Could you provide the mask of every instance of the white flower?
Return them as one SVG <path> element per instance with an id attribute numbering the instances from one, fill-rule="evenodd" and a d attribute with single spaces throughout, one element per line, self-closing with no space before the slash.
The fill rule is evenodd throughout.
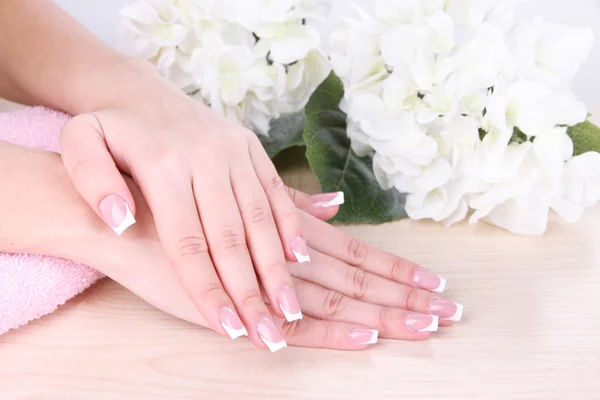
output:
<path id="1" fill-rule="evenodd" d="M 539 235 L 546 231 L 550 208 L 554 209 L 569 223 L 577 222 L 583 215 L 584 210 L 597 204 L 600 198 L 600 170 L 596 169 L 600 164 L 600 153 L 591 153 L 573 158 L 573 145 L 564 128 L 558 128 L 537 137 L 535 141 L 509 145 L 504 157 L 497 160 L 487 160 L 487 165 L 478 165 L 479 176 L 487 178 L 484 185 L 485 189 L 471 198 L 470 207 L 476 211 L 471 217 L 470 222 L 475 223 L 481 219 L 485 219 L 493 224 L 518 234 Z"/>
<path id="2" fill-rule="evenodd" d="M 555 211 L 568 223 L 573 223 L 579 221 L 583 216 L 586 209 L 596 206 L 600 200 L 600 153 L 593 152 L 589 152 L 578 156 L 574 157 L 565 163 L 561 187 L 554 195 L 551 201 L 551 207 Z"/>
<path id="3" fill-rule="evenodd" d="M 265 24 L 285 24 L 291 16 L 292 9 L 296 2 L 295 0 L 216 0 L 215 8 L 221 16 L 231 22 L 240 24 L 250 31 L 254 30 Z"/>
<path id="4" fill-rule="evenodd" d="M 220 114 L 253 130 L 259 134 L 268 135 L 270 122 L 283 114 L 301 111 L 314 91 L 332 71 L 328 60 L 320 50 L 320 38 L 315 28 L 308 22 L 325 19 L 324 14 L 328 12 L 328 1 L 318 0 L 140 0 L 133 5 L 121 9 L 122 24 L 126 33 L 126 50 L 130 55 L 144 58 L 156 65 L 159 72 L 191 96 Z"/>
<path id="5" fill-rule="evenodd" d="M 252 83 L 252 78 L 254 63 L 254 57 L 252 52 L 248 47 L 231 47 L 225 48 L 215 61 L 213 68 L 209 68 L 206 74 L 203 84 L 203 88 L 208 94 L 212 107 L 220 107 L 220 103 L 229 106 L 233 106 L 237 105 L 243 101 Z"/>
<path id="6" fill-rule="evenodd" d="M 548 23 L 539 18 L 521 23 L 511 34 L 510 41 L 516 59 L 519 63 L 519 71 L 522 79 L 536 80 L 552 87 L 563 87 L 571 81 L 578 71 L 580 67 L 588 58 L 593 45 L 594 36 L 592 28 L 577 28 Z"/>
<path id="7" fill-rule="evenodd" d="M 455 180 L 444 186 L 435 189 L 430 192 L 426 193 L 411 194 L 407 199 L 406 208 L 407 213 L 411 219 L 417 220 L 426 219 L 431 219 L 437 222 L 440 222 L 447 226 L 451 226 L 463 220 L 467 215 L 469 208 L 467 203 L 463 196 L 464 194 L 461 180 Z"/>
<path id="8" fill-rule="evenodd" d="M 259 28 L 254 31 L 259 38 L 266 41 L 270 44 L 270 57 L 275 62 L 283 64 L 290 64 L 307 57 L 308 53 L 320 47 L 320 37 L 315 28 L 309 26 L 298 24 L 285 24 L 281 25 L 267 25 Z"/>
<path id="9" fill-rule="evenodd" d="M 547 230 L 550 202 L 550 195 L 539 179 L 539 170 L 532 169 L 516 179 L 494 186 L 489 190 L 471 200 L 470 207 L 477 211 L 470 219 L 470 223 L 476 223 L 480 218 L 484 218 L 492 224 L 505 229 L 513 233 L 527 235 L 541 235 Z"/>
<path id="10" fill-rule="evenodd" d="M 311 96 L 320 84 L 328 77 L 331 72 L 331 66 L 326 56 L 321 51 L 313 50 L 303 59 L 288 67 L 286 84 L 284 92 L 281 97 L 279 105 L 281 113 L 293 113 L 303 110 Z"/>
<path id="11" fill-rule="evenodd" d="M 513 59 L 507 47 L 502 31 L 494 28 L 490 25 L 484 24 L 474 32 L 470 40 L 459 46 L 457 54 L 446 62 L 456 65 L 447 83 L 457 92 L 460 98 L 495 86 L 502 76 L 511 76 L 513 72 Z"/>
<path id="12" fill-rule="evenodd" d="M 525 0 L 444 0 L 446 4 L 445 9 L 452 17 L 456 24 L 470 29 L 474 29 L 486 23 L 504 31 L 510 30 L 514 24 L 515 14 L 515 6 Z"/>
<path id="13" fill-rule="evenodd" d="M 484 220 L 515 233 L 540 234 L 546 230 L 551 208 L 570 223 L 580 219 L 584 209 L 600 202 L 600 154 L 592 153 L 573 158 L 573 144 L 566 129 L 587 119 L 587 108 L 570 91 L 567 84 L 590 53 L 592 36 L 589 29 L 575 29 L 533 21 L 517 23 L 515 9 L 520 0 L 378 0 L 373 16 L 358 8 L 356 18 L 344 18 L 342 27 L 333 34 L 331 59 L 335 71 L 342 80 L 346 92 L 340 108 L 348 114 L 348 133 L 354 151 L 360 156 L 372 155 L 375 178 L 384 189 L 394 189 L 407 194 L 406 212 L 412 219 L 432 219 L 449 226 L 463 220 L 472 210 L 471 223 Z"/>
<path id="14" fill-rule="evenodd" d="M 180 19 L 174 1 L 140 1 L 121 8 L 120 15 L 123 20 L 124 34 L 129 34 L 131 40 L 127 41 L 128 52 L 135 56 L 146 58 L 150 58 L 156 56 L 162 47 L 174 48 L 184 41 L 188 33 L 188 28 Z"/>

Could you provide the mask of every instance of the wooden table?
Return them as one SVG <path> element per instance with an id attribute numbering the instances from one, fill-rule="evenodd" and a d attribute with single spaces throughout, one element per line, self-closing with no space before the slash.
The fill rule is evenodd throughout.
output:
<path id="1" fill-rule="evenodd" d="M 419 343 L 384 341 L 367 352 L 356 353 L 290 348 L 276 354 L 255 350 L 249 342 L 228 340 L 159 312 L 113 282 L 104 280 L 54 313 L 15 332 L 0 337 L 0 399 L 124 399 L 128 400 L 155 399 L 261 399 L 336 399 L 505 400 L 600 399 L 600 207 L 589 212 L 582 223 L 566 227 L 555 221 L 544 238 L 520 237 L 483 224 L 473 227 L 462 225 L 449 230 L 433 223 L 404 221 L 383 226 L 346 227 L 347 232 L 429 267 L 449 279 L 449 296 L 465 305 L 465 320 L 452 329 L 444 329 L 427 342 Z M 311 191 L 317 190 L 315 179 L 302 167 L 286 167 L 284 176 L 291 185 Z"/>

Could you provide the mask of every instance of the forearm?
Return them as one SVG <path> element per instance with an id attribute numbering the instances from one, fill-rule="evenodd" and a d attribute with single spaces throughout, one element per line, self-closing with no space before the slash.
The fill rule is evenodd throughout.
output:
<path id="1" fill-rule="evenodd" d="M 74 114 L 93 111 L 114 96 L 118 96 L 118 92 L 134 82 L 142 70 L 146 71 L 145 63 L 128 59 L 104 44 L 64 12 L 50 0 L 1 0 L 0 5 L 0 85 L 0 96 L 23 104 L 42 105 Z"/>
<path id="2" fill-rule="evenodd" d="M 84 243 L 93 242 L 103 235 L 106 229 L 104 225 L 86 205 L 73 188 L 59 156 L 53 153 L 28 149 L 0 141 L 0 252 L 40 254 L 67 257 L 67 250 L 79 247 Z"/>

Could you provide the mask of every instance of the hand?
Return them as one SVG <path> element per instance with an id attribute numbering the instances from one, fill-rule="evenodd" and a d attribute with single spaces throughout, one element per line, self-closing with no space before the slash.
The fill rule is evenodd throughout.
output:
<path id="1" fill-rule="evenodd" d="M 302 214 L 311 247 L 312 263 L 305 265 L 289 264 L 303 311 L 307 316 L 302 320 L 290 323 L 278 317 L 264 334 L 273 350 L 289 345 L 348 350 L 363 350 L 375 342 L 379 332 L 384 338 L 409 340 L 424 340 L 438 327 L 438 317 L 443 317 L 442 326 L 460 319 L 463 307 L 425 289 L 440 289 L 444 280 L 410 262 L 384 252 L 350 237 L 338 229 L 307 214 Z M 98 263 L 98 249 L 79 249 L 86 259 L 78 259 L 97 268 L 163 311 L 201 326 L 211 327 L 184 293 L 179 281 L 170 267 L 155 234 L 150 212 L 140 202 L 140 222 L 126 239 L 126 243 L 117 244 L 111 236 L 110 243 L 103 246 L 102 253 L 108 248 L 114 249 L 112 260 L 109 264 Z M 297 204 L 324 219 L 332 217 L 337 211 L 337 207 L 325 208 L 313 207 L 313 200 L 308 196 L 298 193 L 295 198 Z"/>
<path id="2" fill-rule="evenodd" d="M 255 345 L 263 347 L 260 331 L 273 324 L 271 314 L 292 321 L 302 318 L 291 277 L 286 267 L 286 259 L 301 262 L 310 261 L 298 214 L 269 158 L 255 134 L 231 123 L 188 97 L 161 77 L 148 65 L 124 75 L 120 87 L 114 89 L 119 95 L 105 100 L 88 113 L 77 116 L 66 124 L 61 134 L 61 150 L 65 166 L 78 192 L 99 216 L 119 234 L 132 225 L 139 216 L 139 209 L 119 170 L 131 175 L 139 186 L 155 220 L 159 239 L 181 285 L 210 327 L 220 333 L 227 333 L 226 321 L 245 327 Z M 260 293 L 265 293 L 271 309 L 266 306 Z"/>

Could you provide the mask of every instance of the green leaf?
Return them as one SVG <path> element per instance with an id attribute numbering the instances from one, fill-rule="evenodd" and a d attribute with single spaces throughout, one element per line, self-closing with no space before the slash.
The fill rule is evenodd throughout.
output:
<path id="1" fill-rule="evenodd" d="M 324 192 L 344 191 L 346 201 L 334 221 L 346 223 L 379 224 L 396 220 L 406 217 L 405 207 L 405 196 L 394 189 L 386 192 L 380 187 L 374 176 L 371 157 L 358 157 L 351 149 L 351 143 L 346 133 L 346 115 L 338 108 L 343 95 L 343 86 L 339 78 L 332 73 L 312 96 L 305 110 L 306 116 L 306 124 L 304 135 L 307 151 L 306 155 L 312 169 L 318 177 Z"/>
<path id="2" fill-rule="evenodd" d="M 298 113 L 285 115 L 275 120 L 271 121 L 269 133 L 269 136 L 259 135 L 258 136 L 266 151 L 270 158 L 273 158 L 286 149 L 297 146 L 304 146 L 303 133 L 305 125 L 305 119 L 303 111 Z"/>
<path id="3" fill-rule="evenodd" d="M 577 156 L 591 151 L 600 152 L 600 127 L 597 126 L 589 121 L 587 121 L 569 128 L 568 133 L 572 139 L 574 144 L 574 155 Z"/>

